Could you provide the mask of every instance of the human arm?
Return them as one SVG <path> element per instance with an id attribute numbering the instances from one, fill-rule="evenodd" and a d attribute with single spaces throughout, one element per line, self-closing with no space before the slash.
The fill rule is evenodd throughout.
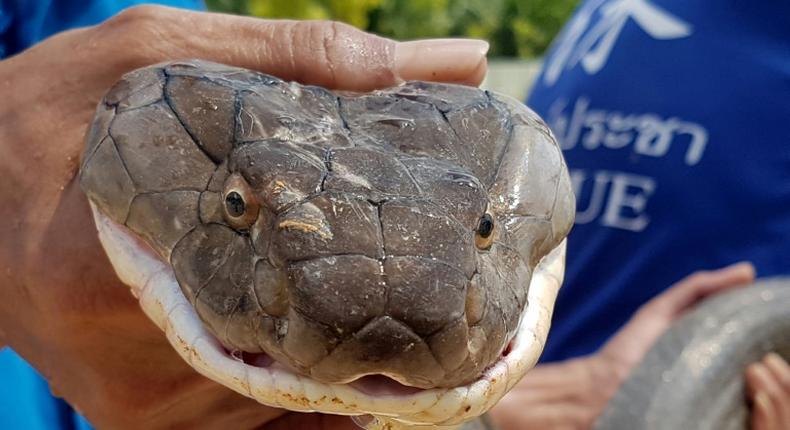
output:
<path id="1" fill-rule="evenodd" d="M 119 283 L 98 241 L 88 205 L 75 180 L 88 123 L 102 94 L 126 71 L 165 60 L 199 58 L 260 70 L 289 79 L 336 88 L 364 90 L 391 85 L 406 79 L 443 80 L 477 85 L 486 71 L 485 42 L 420 42 L 401 44 L 366 34 L 339 23 L 274 21 L 181 11 L 159 7 L 133 8 L 99 26 L 64 32 L 0 63 L 0 93 L 5 97 L 0 107 L 0 291 L 0 344 L 8 344 L 46 376 L 56 394 L 63 397 L 99 428 L 255 427 L 268 423 L 287 427 L 290 420 L 315 420 L 315 427 L 343 425 L 338 418 L 296 415 L 260 405 L 198 375 L 176 355 L 161 332 L 147 319 L 126 287 Z"/>
<path id="2" fill-rule="evenodd" d="M 749 264 L 738 264 L 714 271 L 695 273 L 685 278 L 640 308 L 628 323 L 597 352 L 589 356 L 552 364 L 540 365 L 528 373 L 522 380 L 493 410 L 494 418 L 503 430 L 516 429 L 589 429 L 630 372 L 641 360 L 660 335 L 679 317 L 704 299 L 718 293 L 751 283 L 754 279 L 754 268 Z"/>

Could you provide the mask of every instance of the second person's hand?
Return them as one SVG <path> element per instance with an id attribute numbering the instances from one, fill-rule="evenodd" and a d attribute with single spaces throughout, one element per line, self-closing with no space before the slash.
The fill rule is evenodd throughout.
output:
<path id="1" fill-rule="evenodd" d="M 706 298 L 753 282 L 755 277 L 754 267 L 747 262 L 712 271 L 700 271 L 686 277 L 642 306 L 626 324 L 597 352 L 589 356 L 541 365 L 530 371 L 492 411 L 494 418 L 503 430 L 548 429 L 589 429 L 633 368 L 639 363 L 650 348 L 675 320 Z"/>

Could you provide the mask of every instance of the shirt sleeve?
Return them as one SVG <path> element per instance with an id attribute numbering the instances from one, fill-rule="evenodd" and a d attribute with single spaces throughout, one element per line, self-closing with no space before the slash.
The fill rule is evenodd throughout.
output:
<path id="1" fill-rule="evenodd" d="M 53 429 L 62 430 L 73 429 L 88 430 L 93 428 L 89 426 L 78 427 L 78 423 L 83 420 L 63 401 L 52 396 L 47 382 L 39 373 L 13 351 L 9 348 L 4 348 L 0 353 L 0 428 L 8 429 L 48 430 Z"/>
<path id="2" fill-rule="evenodd" d="M 190 9 L 201 10 L 205 8 L 203 0 L 163 0 L 157 1 L 135 0 L 0 0 L 0 59 L 15 54 L 52 35 L 65 30 L 97 24 L 129 7 L 142 4 L 157 4 Z"/>

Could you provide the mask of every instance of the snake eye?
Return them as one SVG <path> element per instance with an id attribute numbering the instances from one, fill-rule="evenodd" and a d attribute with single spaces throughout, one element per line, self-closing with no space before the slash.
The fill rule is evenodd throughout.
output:
<path id="1" fill-rule="evenodd" d="M 228 213 L 231 217 L 241 217 L 244 213 L 246 209 L 246 205 L 244 200 L 239 193 L 235 191 L 232 191 L 226 195 L 225 200 L 226 209 Z"/>
<path id="2" fill-rule="evenodd" d="M 475 245 L 480 249 L 488 249 L 493 242 L 494 236 L 493 234 L 495 226 L 493 216 L 489 213 L 485 213 L 479 220 L 475 238 Z"/>
<path id="3" fill-rule="evenodd" d="M 225 185 L 224 196 L 224 211 L 226 221 L 233 227 L 239 229 L 247 229 L 254 223 L 258 215 L 258 207 L 257 200 L 245 180 L 239 174 L 232 174 L 228 179 Z"/>

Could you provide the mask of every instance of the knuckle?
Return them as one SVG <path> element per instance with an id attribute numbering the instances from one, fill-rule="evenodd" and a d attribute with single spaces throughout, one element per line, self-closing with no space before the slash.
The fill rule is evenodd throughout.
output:
<path id="1" fill-rule="evenodd" d="M 351 25 L 338 21 L 328 21 L 329 32 L 332 37 L 336 39 L 341 39 L 345 37 L 355 37 L 364 33 L 355 27 Z"/>
<path id="2" fill-rule="evenodd" d="M 790 397 L 790 375 L 784 375 L 779 381 L 779 383 L 782 388 L 784 392 L 784 396 L 789 397 Z"/>
<path id="3" fill-rule="evenodd" d="M 167 13 L 168 9 L 157 5 L 141 5 L 128 8 L 106 21 L 103 25 L 113 28 L 124 28 L 131 29 L 144 28 L 158 23 L 164 20 Z"/>
<path id="4" fill-rule="evenodd" d="M 652 317 L 658 315 L 662 315 L 670 311 L 670 307 L 665 298 L 659 296 L 649 301 L 644 304 L 635 312 L 634 317 L 638 316 L 645 317 Z"/>
<path id="5" fill-rule="evenodd" d="M 773 384 L 762 387 L 761 391 L 767 395 L 771 400 L 776 402 L 780 402 L 784 399 L 784 395 L 783 390 L 780 389 L 778 385 Z"/>
<path id="6" fill-rule="evenodd" d="M 786 374 L 772 374 L 775 379 L 775 384 L 774 391 L 777 391 L 775 393 L 783 398 L 787 398 L 790 394 L 790 375 Z"/>
<path id="7" fill-rule="evenodd" d="M 311 80 L 324 85 L 335 86 L 335 72 L 339 66 L 338 59 L 343 57 L 346 50 L 359 39 L 358 30 L 351 26 L 337 21 L 302 21 L 293 23 L 289 33 L 292 34 L 292 60 L 295 70 L 298 74 L 297 79 L 303 78 L 302 74 L 307 70 L 311 70 Z M 317 64 L 320 68 L 316 69 Z"/>
<path id="8" fill-rule="evenodd" d="M 168 25 L 171 11 L 165 7 L 153 5 L 143 5 L 128 8 L 104 22 L 95 28 L 94 38 L 98 47 L 103 48 L 108 57 L 120 61 L 121 59 L 130 66 L 137 67 L 147 64 L 154 60 L 157 53 L 157 47 L 167 40 L 166 30 L 173 24 Z"/>
<path id="9" fill-rule="evenodd" d="M 691 285 L 694 286 L 703 282 L 710 276 L 710 272 L 704 271 L 698 271 L 686 278 L 686 282 Z"/>
<path id="10" fill-rule="evenodd" d="M 747 378 L 752 380 L 756 379 L 756 377 L 759 373 L 760 366 L 761 366 L 759 362 L 755 362 L 748 365 L 747 366 L 744 373 Z"/>
<path id="11" fill-rule="evenodd" d="M 120 44 L 133 51 L 151 41 L 156 39 L 156 35 L 169 26 L 165 24 L 167 9 L 160 6 L 143 5 L 129 8 L 107 20 L 99 26 L 101 37 L 107 42 L 113 44 Z"/>
<path id="12" fill-rule="evenodd" d="M 348 36 L 358 31 L 355 28 L 347 24 L 337 21 L 328 21 L 318 21 L 313 24 L 317 25 L 319 30 L 318 33 L 322 41 L 329 42 L 329 43 L 334 42 L 343 36 Z"/>
<path id="13" fill-rule="evenodd" d="M 340 44 L 351 42 L 357 37 L 360 31 L 349 25 L 338 21 L 306 21 L 297 23 L 296 34 L 304 35 L 307 38 L 306 45 L 313 50 L 321 50 L 330 52 L 337 48 Z"/>
<path id="14" fill-rule="evenodd" d="M 764 393 L 765 395 L 773 400 L 781 399 L 784 395 L 782 387 L 779 385 L 779 381 L 773 380 L 771 374 L 766 374 L 765 370 L 761 370 L 755 381 L 754 386 L 756 392 Z"/>

